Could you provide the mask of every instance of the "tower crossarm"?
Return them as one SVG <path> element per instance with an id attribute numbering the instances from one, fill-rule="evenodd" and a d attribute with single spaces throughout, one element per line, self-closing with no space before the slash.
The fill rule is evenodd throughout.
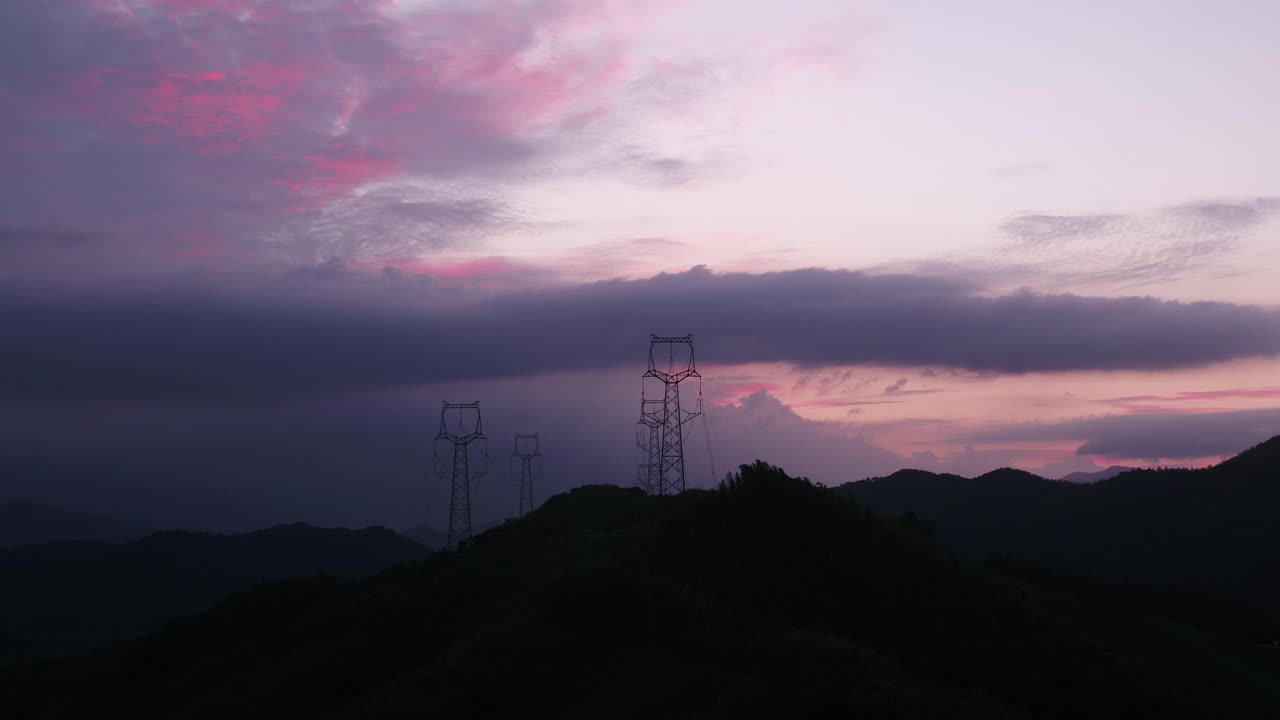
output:
<path id="1" fill-rule="evenodd" d="M 513 450 L 513 457 L 529 458 L 541 456 L 539 438 L 537 433 L 528 434 L 516 433 Z M 527 450 L 528 446 L 526 443 L 526 449 L 521 450 L 521 440 L 527 441 L 532 441 L 532 450 Z"/>

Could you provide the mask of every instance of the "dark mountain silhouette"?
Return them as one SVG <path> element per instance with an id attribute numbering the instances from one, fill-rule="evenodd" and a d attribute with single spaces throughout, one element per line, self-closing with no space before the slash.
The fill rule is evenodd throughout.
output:
<path id="1" fill-rule="evenodd" d="M 425 525 L 420 525 L 401 531 L 402 535 L 431 549 L 441 549 L 447 544 L 448 536 L 447 532 Z M 486 523 L 475 523 L 473 527 L 473 534 L 480 534 L 500 524 L 496 522 L 488 522 Z"/>
<path id="2" fill-rule="evenodd" d="M 1093 472 L 1074 472 L 1064 476 L 1060 480 L 1073 483 L 1090 483 L 1108 479 L 1122 473 L 1136 469 L 1131 467 L 1121 466 L 1111 466 L 1107 468 Z"/>
<path id="3" fill-rule="evenodd" d="M 58 541 L 82 540 L 105 542 L 125 542 L 143 537 L 151 531 L 127 526 L 108 518 L 87 513 L 62 510 L 40 503 L 15 501 L 0 504 L 0 548 Z"/>
<path id="4" fill-rule="evenodd" d="M 154 630 L 176 617 L 204 610 L 229 594 L 262 581 L 325 574 L 348 580 L 365 576 L 399 562 L 423 558 L 427 549 L 382 527 L 357 530 L 319 528 L 296 523 L 240 535 L 221 535 L 181 531 L 163 531 L 130 543 L 62 542 L 23 546 L 0 553 L 0 663 L 77 653 L 118 640 Z"/>
<path id="5" fill-rule="evenodd" d="M 588 486 L 549 499 L 537 512 L 489 531 L 457 552 L 442 552 L 353 584 L 313 578 L 266 584 L 230 597 L 211 611 L 88 657 L 0 671 L 0 703 L 12 718 L 89 716 L 330 718 L 475 716 L 638 717 L 1265 718 L 1280 714 L 1280 671 L 1275 658 L 1238 642 L 1164 621 L 1066 598 L 979 568 L 944 551 L 915 526 L 882 518 L 847 498 L 758 462 L 728 479 L 720 489 L 658 498 L 611 486 Z"/>
<path id="6" fill-rule="evenodd" d="M 1104 580 L 1155 584 L 1229 596 L 1236 603 L 1259 607 L 1280 618 L 1280 488 L 1280 440 L 1279 436 L 1214 467 L 1202 469 L 1133 470 L 1096 483 L 1082 484 L 1046 480 L 1020 471 L 1000 470 L 972 479 L 913 470 L 841 486 L 841 491 L 890 516 L 910 512 L 934 524 L 939 542 L 977 561 L 993 553 L 1028 560 L 1045 567 L 1095 575 Z"/>

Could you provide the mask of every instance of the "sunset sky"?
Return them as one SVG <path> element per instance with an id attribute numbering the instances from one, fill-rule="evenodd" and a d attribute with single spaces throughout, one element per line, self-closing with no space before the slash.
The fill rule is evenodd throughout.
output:
<path id="1" fill-rule="evenodd" d="M 443 524 L 447 489 L 429 474 L 440 401 L 481 402 L 494 467 L 477 486 L 477 518 L 512 514 L 518 497 L 506 472 L 512 432 L 541 433 L 549 493 L 587 482 L 632 482 L 639 457 L 633 441 L 649 333 L 695 336 L 707 417 L 686 442 L 693 486 L 756 456 L 831 485 L 908 467 L 972 474 L 1012 465 L 1055 477 L 1109 466 L 1210 464 L 1280 432 L 1280 4 L 1269 0 L 1182 1 L 668 0 L 7 0 L 0 16 L 0 493 L 128 514 L 149 522 L 228 528 L 297 519 L 332 523 Z"/>

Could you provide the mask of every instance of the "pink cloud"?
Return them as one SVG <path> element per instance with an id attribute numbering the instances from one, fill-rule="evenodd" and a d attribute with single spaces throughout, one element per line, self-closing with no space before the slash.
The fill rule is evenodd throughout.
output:
<path id="1" fill-rule="evenodd" d="M 136 123 L 164 129 L 181 138 L 197 141 L 204 152 L 232 152 L 259 140 L 278 123 L 289 109 L 290 99 L 309 78 L 312 72 L 301 66 L 286 66 L 260 62 L 232 72 L 166 73 L 159 81 L 140 89 L 138 109 L 130 118 Z"/>
<path id="2" fill-rule="evenodd" d="M 722 385 L 718 384 L 714 386 L 714 395 L 707 399 L 715 405 L 728 407 L 737 405 L 746 398 L 758 395 L 770 395 L 784 388 L 776 384 L 757 382 L 733 382 Z"/>
<path id="3" fill-rule="evenodd" d="M 324 150 L 306 155 L 299 167 L 278 181 L 300 195 L 317 196 L 322 200 L 372 181 L 397 174 L 401 167 L 401 162 L 394 158 L 376 155 L 367 147 L 336 142 Z"/>
<path id="4" fill-rule="evenodd" d="M 442 6 L 338 0 L 281 0 L 274 2 L 199 0 L 68 0 L 66 13 L 100 36 L 105 52 L 88 53 L 50 73 L 51 87 L 32 100 L 44 110 L 96 125 L 93 136 L 120 149 L 132 145 L 162 159 L 173 178 L 133 196 L 140 208 L 110 207 L 127 218 L 88 218 L 82 224 L 109 228 L 182 207 L 192 224 L 231 223 L 227 209 L 235 208 L 235 223 L 279 223 L 283 215 L 319 209 L 363 186 L 408 175 L 445 177 L 517 163 L 562 143 L 541 141 L 602 120 L 616 111 L 612 100 L 625 83 L 638 27 L 662 4 L 533 0 L 523 3 L 462 3 Z M 45 164 L 75 176 L 77 154 L 58 149 L 62 156 Z M 39 148 L 53 135 L 22 140 Z"/>
<path id="5" fill-rule="evenodd" d="M 1196 403 L 1231 401 L 1270 400 L 1280 399 L 1280 387 L 1231 388 L 1205 391 L 1185 391 L 1161 395 L 1143 395 L 1108 398 L 1096 401 L 1116 408 L 1119 413 L 1127 415 L 1158 414 L 1200 414 L 1226 412 L 1240 408 L 1220 405 L 1209 406 Z M 1195 404 L 1189 407 L 1185 403 Z"/>
<path id="6" fill-rule="evenodd" d="M 652 2 L 617 3 L 552 0 L 520 6 L 511 4 L 459 6 L 446 11 L 434 10 L 411 14 L 395 26 L 394 38 L 404 48 L 425 48 L 419 60 L 400 75 L 412 89 L 405 102 L 444 90 L 480 100 L 470 109 L 472 119 L 497 133 L 522 134 L 554 128 L 577 128 L 609 115 L 612 94 L 624 80 L 634 37 L 656 9 L 670 3 Z M 395 110 L 402 111 L 407 107 L 402 102 Z"/>
<path id="7" fill-rule="evenodd" d="M 1231 455 L 1212 455 L 1189 458 L 1133 457 L 1086 454 L 1081 456 L 1087 458 L 1101 468 L 1113 466 L 1140 468 L 1158 466 L 1184 468 L 1204 468 L 1220 463 L 1227 459 Z"/>
<path id="8" fill-rule="evenodd" d="M 1118 414 L 1123 415 L 1183 415 L 1206 414 L 1229 412 L 1239 408 L 1223 407 L 1169 407 L 1157 404 L 1125 403 L 1115 406 Z"/>
<path id="9" fill-rule="evenodd" d="M 1184 401 L 1230 399 L 1269 399 L 1280 398 L 1280 387 L 1265 387 L 1261 388 L 1241 388 L 1207 391 L 1200 391 L 1182 392 L 1161 399 L 1172 401 Z"/>
<path id="10" fill-rule="evenodd" d="M 853 407 L 872 405 L 899 404 L 905 401 L 895 400 L 881 400 L 877 401 L 855 400 L 825 399 L 816 399 L 814 400 L 802 401 L 790 403 L 790 407 L 804 409 L 827 409 Z"/>

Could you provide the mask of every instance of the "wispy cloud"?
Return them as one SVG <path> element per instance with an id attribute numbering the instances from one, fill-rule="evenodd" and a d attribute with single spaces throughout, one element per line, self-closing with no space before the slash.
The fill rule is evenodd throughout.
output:
<path id="1" fill-rule="evenodd" d="M 1229 268 L 1220 262 L 1241 244 L 1242 239 L 1271 219 L 1280 217 L 1280 199 L 1267 197 L 1233 201 L 1199 201 L 1168 207 L 1151 214 L 1055 214 L 1025 213 L 1009 219 L 999 227 L 1007 241 L 996 251 L 995 267 L 1032 269 L 1076 287 L 1104 285 L 1120 289 L 1189 275 L 1222 272 Z"/>
<path id="2" fill-rule="evenodd" d="M 1053 168 L 1050 163 L 1038 161 L 1029 161 L 999 166 L 991 169 L 988 174 L 993 177 L 1003 180 L 1010 180 L 1041 175 L 1049 172 Z"/>
<path id="3" fill-rule="evenodd" d="M 1110 398 L 1097 401 L 1106 404 L 1124 404 L 1138 401 L 1178 403 L 1187 402 L 1214 401 L 1226 399 L 1280 399 L 1280 387 L 1257 387 L 1253 388 L 1233 388 L 1205 391 L 1187 391 L 1170 394 L 1158 395 L 1145 395 Z"/>
<path id="4" fill-rule="evenodd" d="M 1240 408 L 1242 404 L 1251 405 L 1280 400 L 1280 387 L 1257 387 L 1253 388 L 1233 388 L 1203 391 L 1188 391 L 1159 395 L 1143 395 L 1107 398 L 1094 402 L 1114 408 L 1116 412 L 1129 415 L 1175 414 L 1196 414 L 1226 412 Z"/>

